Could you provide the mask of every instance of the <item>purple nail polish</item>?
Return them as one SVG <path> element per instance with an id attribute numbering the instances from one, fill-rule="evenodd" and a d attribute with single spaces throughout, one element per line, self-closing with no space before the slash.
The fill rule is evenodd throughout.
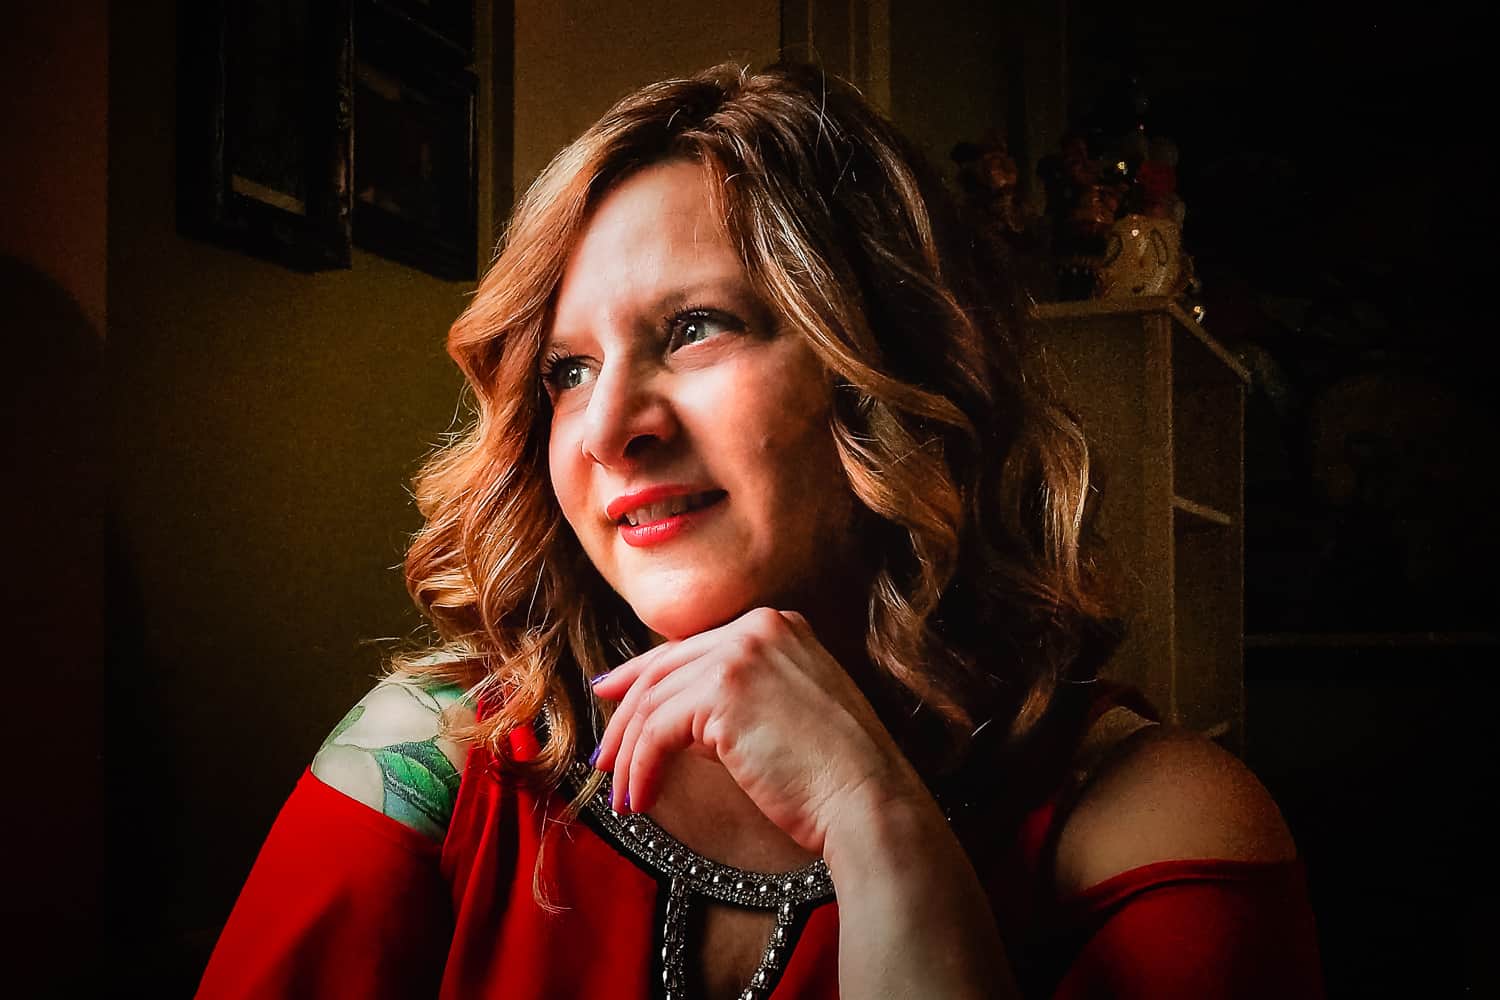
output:
<path id="1" fill-rule="evenodd" d="M 613 671 L 607 671 L 594 677 L 591 681 L 591 685 L 596 685 L 608 678 Z"/>
<path id="2" fill-rule="evenodd" d="M 624 796 L 623 803 L 623 809 L 622 811 L 627 813 L 631 811 L 631 805 L 629 792 L 627 791 Z"/>
<path id="3" fill-rule="evenodd" d="M 602 745 L 594 749 L 590 757 L 588 762 L 591 767 L 596 765 L 602 751 Z"/>

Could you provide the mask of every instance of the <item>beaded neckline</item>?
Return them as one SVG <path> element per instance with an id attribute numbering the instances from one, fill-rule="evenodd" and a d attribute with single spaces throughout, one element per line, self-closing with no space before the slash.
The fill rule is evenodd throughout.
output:
<path id="1" fill-rule="evenodd" d="M 607 774 L 595 793 L 586 800 L 583 809 L 624 852 L 669 884 L 664 917 L 659 927 L 662 995 L 668 1000 L 683 1000 L 687 996 L 685 959 L 688 918 L 696 900 L 707 899 L 751 909 L 775 912 L 776 922 L 755 972 L 740 996 L 740 1000 L 762 1000 L 770 994 L 785 967 L 798 929 L 812 908 L 835 895 L 826 863 L 820 859 L 791 872 L 767 873 L 738 868 L 703 857 L 673 837 L 645 814 L 620 814 L 611 807 L 611 781 Z M 576 794 L 596 773 L 586 764 L 576 761 L 567 774 Z"/>
<path id="2" fill-rule="evenodd" d="M 771 910 L 785 903 L 820 902 L 834 893 L 826 863 L 820 859 L 788 873 L 766 873 L 742 869 L 703 857 L 686 846 L 644 813 L 618 814 L 610 805 L 611 779 L 607 774 L 598 790 L 584 806 L 629 852 L 663 877 L 684 879 L 690 887 L 711 899 L 748 908 Z M 578 789 L 595 773 L 587 764 L 574 763 L 569 776 Z"/>

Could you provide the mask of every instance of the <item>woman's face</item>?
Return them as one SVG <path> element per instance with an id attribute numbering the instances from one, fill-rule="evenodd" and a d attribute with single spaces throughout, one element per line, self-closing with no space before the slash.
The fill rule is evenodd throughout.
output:
<path id="1" fill-rule="evenodd" d="M 831 382 L 807 343 L 757 296 L 707 198 L 706 173 L 696 164 L 673 160 L 634 172 L 601 200 L 564 269 L 541 371 L 553 405 L 549 449 L 550 476 L 561 510 L 594 566 L 654 633 L 673 640 L 717 626 L 756 606 L 803 610 L 826 599 L 847 547 L 853 501 L 830 433 Z"/>

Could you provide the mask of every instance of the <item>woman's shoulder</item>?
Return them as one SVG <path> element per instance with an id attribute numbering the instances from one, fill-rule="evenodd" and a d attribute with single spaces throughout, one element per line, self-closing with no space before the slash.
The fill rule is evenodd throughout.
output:
<path id="1" fill-rule="evenodd" d="M 1124 872 L 1161 861 L 1205 859 L 1258 862 L 1284 862 L 1296 859 L 1296 847 L 1274 800 L 1250 770 L 1234 756 L 1199 734 L 1174 726 L 1150 725 L 1136 728 L 1099 761 L 1064 820 L 1057 840 L 1055 882 L 1060 897 L 1066 898 Z"/>
<path id="2" fill-rule="evenodd" d="M 311 767 L 313 775 L 338 791 L 435 840 L 443 840 L 455 802 L 468 747 L 450 733 L 475 721 L 475 709 L 460 685 L 429 682 L 409 675 L 395 674 L 379 681 L 336 725 L 314 757 Z"/>

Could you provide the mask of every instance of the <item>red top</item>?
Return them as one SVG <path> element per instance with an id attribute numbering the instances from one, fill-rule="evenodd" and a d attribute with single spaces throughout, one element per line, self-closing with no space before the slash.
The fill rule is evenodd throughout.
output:
<path id="1" fill-rule="evenodd" d="M 562 790 L 544 802 L 524 788 L 493 776 L 490 753 L 478 746 L 469 754 L 447 836 L 441 845 L 304 774 L 274 824 L 217 944 L 199 988 L 198 997 L 518 998 L 659 996 L 659 882 L 583 821 L 548 836 L 543 871 L 548 898 L 566 909 L 548 914 L 533 897 L 533 874 L 544 817 L 556 819 L 568 797 Z M 1146 998 L 1295 998 L 1323 996 L 1316 940 L 1300 862 L 1168 861 L 1125 872 L 1061 903 L 1045 901 L 1038 863 L 1058 803 L 1055 797 L 1026 817 L 1008 863 L 989 879 L 1010 956 L 1027 996 Z M 838 911 L 832 900 L 813 909 L 771 994 L 772 1000 L 837 997 Z M 529 733 L 512 743 L 524 754 Z"/>

